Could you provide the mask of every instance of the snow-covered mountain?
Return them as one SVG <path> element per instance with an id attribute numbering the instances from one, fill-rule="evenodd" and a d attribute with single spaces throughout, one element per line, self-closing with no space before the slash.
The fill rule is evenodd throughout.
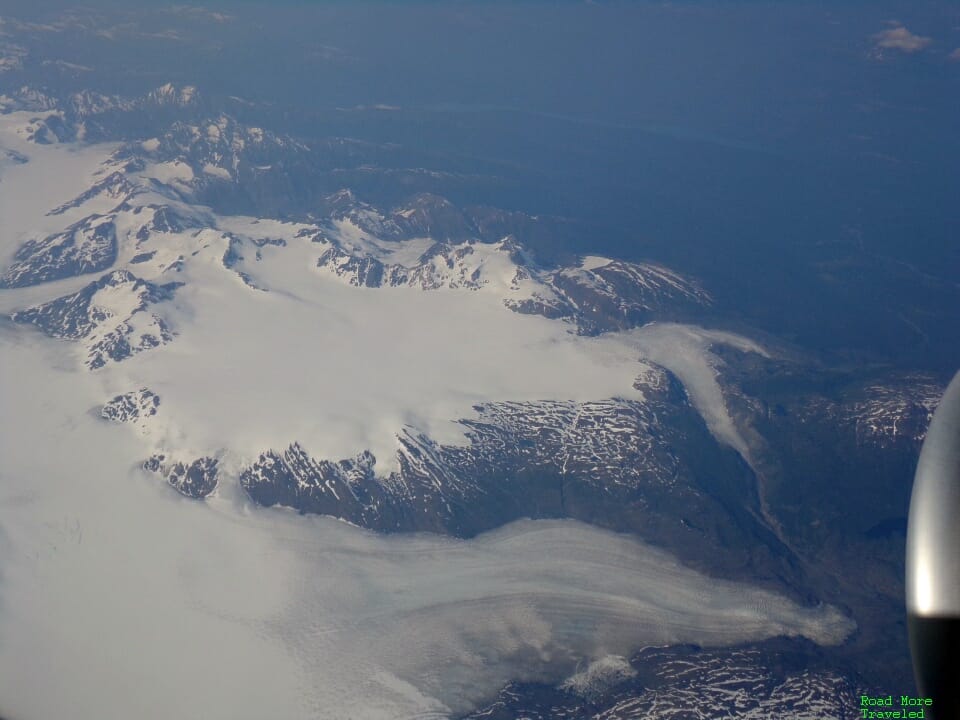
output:
<path id="1" fill-rule="evenodd" d="M 640 325 L 651 318 L 675 315 L 711 304 L 710 297 L 694 282 L 659 265 L 630 263 L 595 257 L 586 257 L 578 267 L 545 270 L 532 264 L 516 239 L 509 236 L 495 243 L 483 244 L 468 241 L 457 243 L 446 241 L 434 242 L 410 264 L 384 262 L 368 254 L 352 254 L 340 247 L 332 247 L 319 258 L 317 266 L 356 286 L 373 287 L 411 286 L 426 290 L 447 289 L 477 289 L 492 284 L 510 290 L 503 303 L 515 312 L 540 315 L 552 319 L 562 318 L 576 322 L 580 332 L 590 334 Z"/>
<path id="2" fill-rule="evenodd" d="M 3 277 L 4 285 L 11 287 L 27 286 L 51 280 L 103 271 L 111 267 L 116 260 L 117 242 L 113 220 L 109 217 L 92 215 L 77 222 L 60 232 L 41 239 L 28 241 L 17 250 L 14 261 L 7 269 Z"/>
<path id="3" fill-rule="evenodd" d="M 106 94 L 85 89 L 59 97 L 39 88 L 25 85 L 8 94 L 0 94 L 0 112 L 20 111 L 35 113 L 27 127 L 27 135 L 32 141 L 43 144 L 100 139 L 115 135 L 122 125 L 142 126 L 145 116 L 168 116 L 201 108 L 200 95 L 196 87 L 188 85 L 176 86 L 171 83 L 166 83 L 140 97 L 127 97 Z"/>
<path id="4" fill-rule="evenodd" d="M 114 422 L 129 423 L 139 423 L 156 414 L 158 408 L 160 404 L 160 397 L 146 388 L 115 396 L 101 408 L 101 417 Z"/>
<path id="5" fill-rule="evenodd" d="M 210 495 L 216 488 L 218 482 L 217 459 L 208 457 L 201 457 L 186 463 L 182 461 L 170 461 L 164 454 L 155 454 L 143 462 L 143 469 L 160 475 L 174 488 L 185 496 L 197 499 L 202 499 Z"/>
<path id="6" fill-rule="evenodd" d="M 730 336 L 649 323 L 690 318 L 715 304 L 698 282 L 661 265 L 587 256 L 566 265 L 545 263 L 517 235 L 490 236 L 495 227 L 521 227 L 516 214 L 458 208 L 443 197 L 421 193 L 384 210 L 345 189 L 326 197 L 313 215 L 298 222 L 225 215 L 202 203 L 212 187 L 242 185 L 244 175 L 290 163 L 308 147 L 222 116 L 208 123 L 175 122 L 159 136 L 104 149 L 100 163 L 75 182 L 72 194 L 47 203 L 42 237 L 25 233 L 3 269 L 5 286 L 43 296 L 42 288 L 74 278 L 84 286 L 13 310 L 13 322 L 33 325 L 51 337 L 78 342 L 78 360 L 97 373 L 118 398 L 104 405 L 111 420 L 134 414 L 145 465 L 191 497 L 206 497 L 222 483 L 233 484 L 259 503 L 329 515 L 380 530 L 430 530 L 468 536 L 524 515 L 573 516 L 613 527 L 643 526 L 652 538 L 671 520 L 683 529 L 669 541 L 685 554 L 716 532 L 704 517 L 723 518 L 733 512 L 711 497 L 714 469 L 723 468 L 730 488 L 748 489 L 753 481 L 735 457 L 751 462 L 711 370 L 711 343 L 758 347 Z M 13 113 L 11 149 L 27 158 L 39 139 L 21 129 L 28 116 Z M 166 86 L 141 103 L 194 104 L 194 91 Z M 137 391 L 165 399 L 162 412 L 133 412 Z M 742 539 L 764 537 L 769 530 L 751 515 L 746 503 Z M 275 375 L 274 352 L 297 368 L 288 378 Z M 297 389 L 300 372 L 323 378 L 310 390 Z M 316 417 L 313 407 L 353 407 L 346 417 L 338 411 Z M 232 408 L 259 406 L 254 418 Z"/>
<path id="7" fill-rule="evenodd" d="M 78 292 L 11 314 L 14 322 L 32 324 L 51 337 L 81 341 L 86 351 L 85 364 L 92 369 L 102 368 L 108 361 L 119 362 L 136 353 L 156 347 L 172 340 L 173 335 L 167 323 L 157 314 L 147 311 L 150 306 L 171 299 L 178 283 L 174 282 L 158 285 L 143 280 L 127 270 L 114 270 L 88 285 Z"/>
<path id="8" fill-rule="evenodd" d="M 57 354 L 60 364 L 98 388 L 93 420 L 132 452 L 128 462 L 145 484 L 219 507 L 235 501 L 329 517 L 383 533 L 424 531 L 467 539 L 523 518 L 570 518 L 646 539 L 698 571 L 759 584 L 807 603 L 815 596 L 791 535 L 773 520 L 763 476 L 777 447 L 760 422 L 777 414 L 754 381 L 776 362 L 812 374 L 772 346 L 697 324 L 719 316 L 724 309 L 699 281 L 656 262 L 634 262 L 590 255 L 558 260 L 529 239 L 548 226 L 535 216 L 487 207 L 461 207 L 439 194 L 417 190 L 400 199 L 367 197 L 347 187 L 332 193 L 302 190 L 330 158 L 368 149 L 313 146 L 207 109 L 195 88 L 167 85 L 136 100 L 85 93 L 60 102 L 28 89 L 6 98 L 0 129 L 5 217 L 15 217 L 0 241 L 0 299 L 14 331 Z M 791 421 L 829 417 L 879 445 L 894 437 L 918 441 L 937 392 L 933 380 L 918 405 L 913 394 L 877 382 L 839 402 L 808 394 L 787 412 Z M 597 679 L 588 673 L 556 692 L 611 701 L 600 717 L 636 717 L 660 707 L 676 712 L 694 691 L 721 696 L 731 679 L 760 673 L 755 663 L 729 664 L 703 657 L 694 683 L 669 661 L 656 694 L 620 699 L 613 681 L 593 695 L 578 693 Z M 832 674 L 761 678 L 755 717 L 793 707 L 830 712 L 829 694 L 847 682 Z M 238 214 L 234 208 L 261 208 L 289 191 L 313 209 L 293 216 Z M 847 618 L 822 636 L 838 643 L 852 628 Z M 123 116 L 120 142 L 95 143 Z M 805 611 L 819 623 L 833 608 Z M 815 635 L 801 622 L 790 633 Z"/>
<path id="9" fill-rule="evenodd" d="M 17 294 L 44 300 L 12 308 L 11 319 L 78 346 L 77 358 L 108 387 L 103 416 L 133 426 L 143 448 L 143 466 L 192 498 L 206 498 L 218 488 L 240 488 L 256 502 L 332 516 L 378 530 L 426 530 L 469 536 L 523 516 L 570 516 L 617 528 L 642 527 L 649 538 L 677 522 L 669 543 L 690 560 L 697 544 L 710 543 L 731 511 L 713 497 L 710 476 L 722 467 L 732 487 L 748 488 L 751 480 L 716 421 L 724 408 L 704 416 L 699 389 L 692 404 L 684 385 L 695 380 L 683 356 L 710 346 L 685 343 L 676 363 L 642 359 L 664 331 L 645 336 L 645 323 L 681 319 L 713 304 L 697 282 L 660 265 L 584 256 L 565 266 L 543 262 L 517 235 L 490 236 L 499 223 L 521 227 L 517 215 L 460 209 L 440 196 L 419 194 L 384 210 L 346 190 L 328 196 L 313 217 L 294 222 L 221 214 L 203 203 L 211 187 L 237 185 L 245 174 L 307 151 L 296 143 L 223 117 L 207 124 L 174 123 L 164 135 L 103 148 L 101 162 L 72 183 L 73 193 L 46 203 L 43 237 L 26 231 L 3 272 L 14 306 Z M 745 509 L 738 534 L 742 545 L 768 532 Z M 20 132 L 17 148 L 36 153 L 38 137 Z M 708 562 L 734 566 L 716 551 Z M 169 88 L 157 97 L 182 97 Z M 291 368 L 278 376 L 277 360 Z"/>

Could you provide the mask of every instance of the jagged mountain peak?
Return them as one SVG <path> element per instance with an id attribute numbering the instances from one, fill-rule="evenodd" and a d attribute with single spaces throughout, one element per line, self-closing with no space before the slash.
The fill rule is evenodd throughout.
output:
<path id="1" fill-rule="evenodd" d="M 351 188 L 343 188 L 326 196 L 325 201 L 327 203 L 329 210 L 333 212 L 347 210 L 359 205 L 370 207 L 366 203 L 362 203 Z"/>
<path id="2" fill-rule="evenodd" d="M 173 83 L 168 82 L 147 93 L 145 97 L 146 101 L 154 104 L 161 105 L 185 107 L 195 105 L 200 101 L 200 93 L 196 86 L 187 84 L 178 86 Z"/>
<path id="3" fill-rule="evenodd" d="M 165 84 L 139 97 L 123 97 L 119 95 L 109 95 L 87 89 L 71 94 L 66 100 L 63 108 L 69 117 L 76 119 L 84 119 L 113 111 L 127 112 L 159 107 L 176 108 L 190 108 L 198 105 L 200 97 L 198 89 L 191 85 L 178 86 L 171 83 Z"/>
<path id="4" fill-rule="evenodd" d="M 402 224 L 410 235 L 428 237 L 443 240 L 462 240 L 477 236 L 477 231 L 464 212 L 444 197 L 431 193 L 419 193 L 402 205 L 393 210 L 392 215 L 397 221 Z"/>
<path id="5" fill-rule="evenodd" d="M 530 272 L 515 262 L 515 245 L 502 243 L 484 243 L 468 240 L 457 242 L 446 240 L 428 240 L 424 242 L 409 241 L 405 244 L 400 243 L 392 253 L 379 248 L 346 250 L 339 244 L 332 245 L 318 258 L 317 267 L 351 285 L 370 287 L 391 287 L 408 286 L 424 290 L 457 289 L 477 290 L 483 288 L 507 293 L 520 290 L 521 284 L 531 279 Z"/>
<path id="6" fill-rule="evenodd" d="M 108 95 L 98 92 L 85 89 L 69 96 L 65 104 L 65 110 L 68 115 L 77 119 L 81 119 L 115 110 L 130 110 L 136 106 L 136 101 L 122 98 L 117 95 Z"/>
<path id="7" fill-rule="evenodd" d="M 26 111 L 37 112 L 45 112 L 55 110 L 58 105 L 57 99 L 46 90 L 25 85 L 15 90 L 11 95 L 0 95 L 0 112 Z"/>

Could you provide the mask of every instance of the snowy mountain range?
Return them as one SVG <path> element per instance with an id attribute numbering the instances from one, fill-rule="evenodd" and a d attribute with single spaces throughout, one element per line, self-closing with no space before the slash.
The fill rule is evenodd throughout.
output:
<path id="1" fill-rule="evenodd" d="M 342 148 L 312 146 L 209 110 L 197 88 L 167 84 L 137 99 L 86 93 L 58 100 L 27 87 L 0 99 L 6 208 L 18 208 L 0 248 L 3 313 L 23 332 L 35 330 L 62 344 L 75 366 L 103 390 L 95 415 L 137 445 L 142 473 L 195 500 L 227 498 L 331 517 L 379 532 L 429 532 L 469 539 L 521 518 L 570 518 L 639 537 L 669 551 L 690 568 L 763 586 L 802 602 L 838 602 L 831 585 L 801 558 L 816 548 L 805 529 L 818 520 L 790 510 L 787 465 L 831 432 L 860 451 L 897 463 L 916 450 L 941 388 L 936 378 L 883 375 L 828 384 L 817 364 L 779 341 L 704 327 L 707 322 L 742 329 L 699 281 L 654 261 L 634 262 L 590 255 L 558 259 L 531 239 L 547 220 L 515 211 L 459 205 L 434 192 L 417 191 L 397 202 L 344 188 L 310 198 L 301 189 L 341 158 Z M 762 670 L 755 652 L 665 659 L 649 648 L 593 690 L 576 690 L 594 676 L 556 686 L 503 690 L 499 701 L 472 717 L 560 717 L 680 717 L 692 694 L 710 699 L 702 717 L 721 717 L 733 707 L 747 717 L 836 711 L 853 697 L 853 679 L 830 671 L 772 677 Z M 315 209 L 296 215 L 239 214 L 235 209 L 274 207 L 287 190 Z M 801 379 L 800 390 L 781 391 L 784 378 Z"/>
<path id="2" fill-rule="evenodd" d="M 221 216 L 195 200 L 210 183 L 233 183 L 231 173 L 250 162 L 248 139 L 263 140 L 264 133 L 221 120 L 202 133 L 177 125 L 172 133 L 183 141 L 128 143 L 108 154 L 78 194 L 48 210 L 45 217 L 67 227 L 42 238 L 28 239 L 16 249 L 3 277 L 6 288 L 28 288 L 73 278 L 87 283 L 78 290 L 11 313 L 13 322 L 32 325 L 53 338 L 77 341 L 88 369 L 104 372 L 142 352 L 162 353 L 164 345 L 180 343 L 178 330 L 197 309 L 184 313 L 194 268 L 203 267 L 219 284 L 241 282 L 249 301 L 263 303 L 296 287 L 275 272 L 291 261 L 313 287 L 344 286 L 347 298 L 365 298 L 372 290 L 392 304 L 424 292 L 429 303 L 476 293 L 497 317 L 541 316 L 550 336 L 588 335 L 632 329 L 654 319 L 668 320 L 710 305 L 712 299 L 695 282 L 661 266 L 587 257 L 570 267 L 545 266 L 512 234 L 492 242 L 468 235 L 477 228 L 448 201 L 433 195 L 415 195 L 407 205 L 383 212 L 346 190 L 326 198 L 332 214 L 320 223 L 294 223 Z M 618 525 L 616 508 L 627 502 L 637 511 L 656 493 L 705 494 L 688 486 L 703 482 L 683 458 L 702 454 L 703 424 L 673 372 L 637 357 L 624 368 L 630 380 L 615 397 L 586 399 L 579 388 L 551 389 L 546 397 L 520 401 L 478 390 L 459 416 L 432 418 L 425 427 L 407 422 L 393 431 L 395 445 L 387 458 L 361 446 L 355 458 L 317 457 L 294 435 L 278 446 L 209 446 L 195 449 L 167 445 L 168 428 L 178 423 L 147 373 L 140 376 L 142 390 L 126 391 L 104 405 L 105 418 L 135 423 L 150 446 L 146 465 L 187 495 L 203 498 L 213 492 L 224 468 L 235 468 L 233 479 L 255 500 L 333 516 L 382 530 L 430 529 L 467 536 L 529 514 L 603 516 L 584 498 L 597 497 L 612 508 L 603 523 Z M 438 420 L 457 423 L 452 443 L 433 440 L 427 428 Z M 288 143 L 271 143 L 272 152 Z"/>

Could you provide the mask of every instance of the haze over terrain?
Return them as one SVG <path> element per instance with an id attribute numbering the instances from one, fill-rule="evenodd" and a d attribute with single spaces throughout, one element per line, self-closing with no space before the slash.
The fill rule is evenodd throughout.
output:
<path id="1" fill-rule="evenodd" d="M 229 2 L 196 5 L 6 1 L 0 8 L 0 594 L 0 716 L 9 720 L 55 717 L 611 718 L 840 717 L 855 711 L 858 695 L 913 692 L 903 615 L 903 539 L 912 472 L 933 408 L 960 359 L 960 175 L 960 9 L 949 3 L 626 2 L 544 3 Z"/>

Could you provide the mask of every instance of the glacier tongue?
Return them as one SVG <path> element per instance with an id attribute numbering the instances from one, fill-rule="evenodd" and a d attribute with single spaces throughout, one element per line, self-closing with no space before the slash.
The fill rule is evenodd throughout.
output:
<path id="1" fill-rule="evenodd" d="M 428 535 L 382 537 L 335 521 L 269 511 L 222 496 L 203 504 L 188 502 L 144 479 L 135 467 L 140 443 L 87 413 L 102 392 L 97 375 L 54 368 L 48 361 L 63 350 L 37 338 L 13 338 L 3 332 L 0 391 L 19 412 L 0 416 L 5 481 L 0 506 L 3 611 L 0 617 L 0 691 L 6 712 L 28 717 L 180 716 L 233 717 L 242 712 L 292 718 L 316 717 L 319 708 L 337 707 L 352 718 L 391 718 L 433 713 L 441 717 L 466 710 L 513 679 L 557 679 L 572 672 L 579 660 L 626 653 L 641 645 L 691 642 L 709 647 L 782 634 L 803 635 L 823 644 L 842 641 L 852 624 L 831 607 L 804 608 L 773 593 L 702 575 L 680 566 L 668 555 L 629 538 L 568 521 L 521 522 L 467 542 Z M 113 678 L 113 693 L 90 693 L 105 675 Z M 38 692 L 37 679 L 52 675 L 63 680 Z M 226 662 L 231 673 L 211 672 Z"/>

